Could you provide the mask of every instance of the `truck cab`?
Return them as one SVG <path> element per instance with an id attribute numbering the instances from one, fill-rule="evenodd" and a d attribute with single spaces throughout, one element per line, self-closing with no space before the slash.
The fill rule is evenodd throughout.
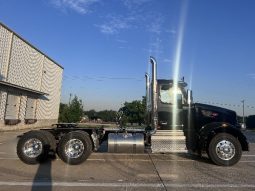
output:
<path id="1" fill-rule="evenodd" d="M 152 72 L 151 79 L 146 73 L 146 85 L 147 117 L 148 115 L 147 125 L 153 129 L 150 140 L 151 149 L 153 153 L 172 152 L 182 153 L 193 151 L 200 154 L 205 151 L 213 161 L 213 162 L 220 165 L 233 165 L 240 159 L 242 150 L 247 151 L 248 149 L 248 143 L 245 137 L 237 127 L 237 116 L 235 112 L 228 109 L 199 103 L 193 103 L 192 95 L 192 91 L 187 89 L 187 84 L 184 80 L 178 81 L 163 79 L 157 79 L 157 66 L 156 61 L 152 56 L 150 59 L 152 66 Z"/>

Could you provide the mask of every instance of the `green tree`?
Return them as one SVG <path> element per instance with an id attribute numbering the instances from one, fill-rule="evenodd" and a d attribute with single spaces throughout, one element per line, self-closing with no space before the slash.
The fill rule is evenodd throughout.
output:
<path id="1" fill-rule="evenodd" d="M 84 114 L 87 115 L 90 120 L 93 120 L 98 118 L 98 116 L 96 115 L 98 115 L 96 111 L 93 109 L 92 110 L 86 111 L 85 110 Z"/>
<path id="2" fill-rule="evenodd" d="M 116 120 L 116 111 L 110 110 L 102 110 L 104 111 L 99 111 L 97 114 L 98 118 L 102 119 L 104 122 L 115 122 Z"/>
<path id="3" fill-rule="evenodd" d="M 90 111 L 85 111 L 84 114 L 87 115 L 90 120 L 94 120 L 99 119 L 103 120 L 105 122 L 115 122 L 116 120 L 116 111 L 110 110 L 105 110 L 96 112 L 95 110 L 88 110 Z"/>
<path id="4" fill-rule="evenodd" d="M 82 116 L 83 116 L 83 107 L 82 100 L 76 96 L 71 100 L 70 105 L 65 104 L 61 103 L 60 106 L 59 122 L 67 122 L 69 123 L 74 122 L 78 122 L 80 121 Z"/>
<path id="5" fill-rule="evenodd" d="M 145 122 L 145 118 L 146 100 L 144 96 L 142 100 L 135 100 L 131 102 L 125 102 L 123 107 L 119 110 L 122 111 L 123 111 L 124 115 L 126 116 L 127 122 L 132 123 L 130 124 L 137 123 L 140 125 Z"/>
<path id="6" fill-rule="evenodd" d="M 68 120 L 67 121 L 68 117 L 68 105 L 63 103 L 60 103 L 59 116 L 59 117 L 58 121 L 61 122 L 67 122 Z"/>

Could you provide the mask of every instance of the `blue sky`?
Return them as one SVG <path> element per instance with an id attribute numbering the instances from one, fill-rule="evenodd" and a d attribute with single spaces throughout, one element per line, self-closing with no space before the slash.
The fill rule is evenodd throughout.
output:
<path id="1" fill-rule="evenodd" d="M 148 61 L 150 54 L 158 60 L 158 77 L 163 78 L 172 78 L 176 46 L 181 22 L 184 29 L 181 56 L 180 79 L 183 75 L 193 91 L 195 101 L 221 104 L 225 107 L 236 110 L 240 114 L 241 108 L 233 105 L 241 105 L 241 100 L 245 98 L 245 102 L 249 107 L 245 108 L 246 114 L 255 114 L 255 97 L 255 1 L 251 0 L 126 0 L 12 0 L 6 1 L 0 0 L 0 21 L 8 26 L 45 53 L 55 60 L 65 68 L 64 73 L 62 92 L 62 102 L 68 102 L 69 94 L 74 94 L 83 99 L 85 109 L 118 109 L 124 101 L 139 99 L 145 94 L 144 75 L 149 69 Z"/>

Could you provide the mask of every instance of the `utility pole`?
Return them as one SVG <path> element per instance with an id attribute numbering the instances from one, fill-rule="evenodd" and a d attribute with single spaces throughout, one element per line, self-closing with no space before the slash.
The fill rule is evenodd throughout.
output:
<path id="1" fill-rule="evenodd" d="M 244 110 L 244 106 L 245 100 L 240 101 L 242 102 L 243 106 L 243 126 L 245 129 L 245 123 Z"/>

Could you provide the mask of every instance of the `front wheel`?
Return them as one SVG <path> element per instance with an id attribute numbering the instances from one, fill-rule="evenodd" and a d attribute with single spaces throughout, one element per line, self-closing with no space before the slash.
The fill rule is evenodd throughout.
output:
<path id="1" fill-rule="evenodd" d="M 237 163 L 240 159 L 242 155 L 242 149 L 240 143 L 237 138 L 227 133 L 220 133 L 216 135 L 215 135 L 210 142 L 208 147 L 208 151 L 207 151 L 210 158 L 215 164 L 222 166 L 231 166 Z"/>

